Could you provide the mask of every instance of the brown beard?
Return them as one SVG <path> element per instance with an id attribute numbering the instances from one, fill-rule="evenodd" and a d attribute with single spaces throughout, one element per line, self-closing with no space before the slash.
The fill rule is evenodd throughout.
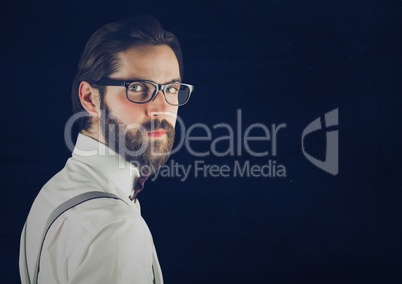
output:
<path id="1" fill-rule="evenodd" d="M 165 164 L 168 159 L 173 146 L 175 131 L 172 125 L 166 119 L 153 119 L 141 124 L 126 125 L 113 115 L 106 103 L 102 103 L 103 110 L 100 120 L 101 129 L 105 139 L 105 143 L 117 153 L 123 157 L 129 162 L 138 167 L 142 174 L 155 174 L 161 166 Z M 166 132 L 166 139 L 154 139 L 146 137 L 146 131 L 151 131 L 163 128 Z"/>

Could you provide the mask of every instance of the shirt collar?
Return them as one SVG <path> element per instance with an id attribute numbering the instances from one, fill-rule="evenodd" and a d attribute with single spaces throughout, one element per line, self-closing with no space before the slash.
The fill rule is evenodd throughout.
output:
<path id="1" fill-rule="evenodd" d="M 105 175 L 112 180 L 119 190 L 127 197 L 133 194 L 134 182 L 140 175 L 138 169 L 106 145 L 86 135 L 79 133 L 72 157 L 100 170 Z"/>

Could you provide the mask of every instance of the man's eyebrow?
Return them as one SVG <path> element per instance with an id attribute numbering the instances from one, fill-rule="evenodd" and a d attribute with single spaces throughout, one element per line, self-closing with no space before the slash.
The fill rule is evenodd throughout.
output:
<path id="1" fill-rule="evenodd" d="M 143 78 L 132 78 L 128 80 L 124 80 L 124 81 L 129 82 L 138 80 L 139 81 L 149 81 L 157 84 L 159 84 L 151 80 Z M 174 79 L 173 79 L 169 81 L 162 84 L 163 85 L 173 83 L 181 83 L 181 79 L 180 78 L 176 78 Z"/>
<path id="2" fill-rule="evenodd" d="M 165 83 L 165 84 L 174 83 L 180 83 L 181 81 L 181 79 L 179 78 L 175 78 L 177 79 L 174 79 L 170 81 Z"/>

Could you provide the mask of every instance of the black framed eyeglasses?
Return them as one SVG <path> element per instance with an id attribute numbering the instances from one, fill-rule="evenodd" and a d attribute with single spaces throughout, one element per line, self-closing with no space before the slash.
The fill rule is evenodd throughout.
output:
<path id="1" fill-rule="evenodd" d="M 128 100 L 134 103 L 140 104 L 144 104 L 149 102 L 155 99 L 159 91 L 161 90 L 164 96 L 167 103 L 173 106 L 182 106 L 186 104 L 189 100 L 190 96 L 194 89 L 194 86 L 192 85 L 176 82 L 165 84 L 158 84 L 151 81 L 145 80 L 136 80 L 128 81 L 116 80 L 108 78 L 104 78 L 95 82 L 94 84 L 100 86 L 120 86 L 126 88 L 126 96 Z"/>

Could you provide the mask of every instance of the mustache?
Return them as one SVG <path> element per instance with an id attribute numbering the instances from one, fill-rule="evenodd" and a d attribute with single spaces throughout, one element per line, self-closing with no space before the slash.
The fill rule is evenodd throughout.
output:
<path id="1" fill-rule="evenodd" d="M 143 123 L 142 126 L 145 130 L 150 131 L 152 131 L 158 129 L 163 129 L 169 132 L 173 130 L 173 127 L 167 120 L 163 119 L 162 120 L 158 119 L 154 119 Z"/>

